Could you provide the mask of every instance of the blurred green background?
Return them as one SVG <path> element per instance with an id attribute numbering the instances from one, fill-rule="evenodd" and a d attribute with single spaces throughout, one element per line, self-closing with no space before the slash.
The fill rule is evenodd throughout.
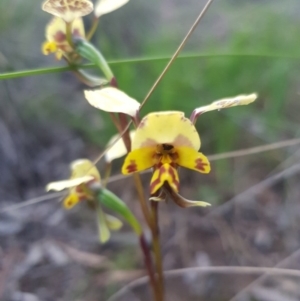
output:
<path id="1" fill-rule="evenodd" d="M 253 105 L 206 113 L 198 119 L 197 125 L 202 141 L 202 152 L 207 155 L 221 153 L 299 137 L 299 66 L 299 54 L 300 2 L 296 0 L 215 0 L 179 57 L 170 69 L 141 112 L 142 116 L 152 111 L 169 110 L 182 110 L 189 116 L 194 109 L 218 99 L 243 94 L 258 93 L 259 98 Z M 44 194 L 44 186 L 50 181 L 68 177 L 68 164 L 73 160 L 81 157 L 96 158 L 111 137 L 116 131 L 108 116 L 91 107 L 83 97 L 84 87 L 71 72 L 66 72 L 0 81 L 0 161 L 1 171 L 0 178 L 1 208 Z M 122 90 L 141 102 L 180 43 L 204 5 L 206 1 L 188 0 L 138 1 L 132 0 L 118 11 L 102 16 L 96 35 L 92 41 L 109 61 Z M 141 261 L 129 260 L 131 243 L 126 248 L 120 236 L 116 236 L 115 241 L 103 249 L 95 242 L 96 230 L 94 223 L 83 227 L 90 218 L 89 212 L 62 213 L 58 204 L 52 202 L 8 214 L 2 218 L 1 248 L 4 259 L 10 248 L 21 248 L 26 258 L 31 245 L 26 237 L 32 235 L 34 244 L 47 238 L 60 240 L 56 227 L 64 229 L 64 239 L 80 248 L 83 243 L 72 232 L 73 228 L 93 237 L 87 251 L 98 251 L 116 262 L 117 268 L 124 269 L 141 266 Z M 289 164 L 296 164 L 298 147 L 294 146 L 257 155 L 212 162 L 212 172 L 207 177 L 187 171 L 182 171 L 182 190 L 184 195 L 190 198 L 199 198 L 218 206 L 264 179 L 278 167 L 285 169 L 284 162 L 290 159 Z M 53 56 L 42 56 L 41 45 L 44 40 L 44 28 L 51 16 L 40 10 L 41 1 L 0 0 L 0 73 L 54 66 L 63 66 L 64 62 L 55 61 Z M 258 196 L 248 198 L 262 201 L 253 221 L 255 232 L 246 236 L 247 243 L 254 243 L 256 235 L 263 229 L 273 229 L 278 217 L 274 215 L 265 223 L 264 214 L 271 215 L 269 206 L 281 212 L 288 208 L 283 217 L 290 221 L 280 233 L 283 237 L 298 236 L 296 226 L 299 216 L 292 213 L 299 200 L 297 174 L 266 189 Z M 71 296 L 77 296 L 81 300 L 95 300 L 86 293 L 92 285 L 81 274 L 87 273 L 91 279 L 100 271 L 79 271 L 74 282 L 85 279 L 75 291 L 71 284 L 52 294 L 47 291 L 39 300 L 70 300 Z M 36 296 L 42 296 L 36 287 L 51 287 L 48 278 L 41 284 L 34 285 L 34 279 L 24 284 L 25 274 L 14 278 L 17 285 L 0 290 L 3 300 L 20 300 L 11 298 L 17 292 L 28 292 Z M 166 268 L 195 265 L 195 252 L 203 247 L 207 254 L 212 250 L 194 243 L 190 251 L 173 252 L 166 247 L 165 253 L 181 259 L 175 264 L 176 260 L 166 256 Z M 286 246 L 279 236 L 269 248 L 266 256 L 275 253 L 281 258 L 299 246 L 299 242 L 290 238 Z M 173 228 L 172 217 L 179 215 L 178 208 L 163 207 L 163 239 L 168 240 Z M 136 196 L 130 180 L 127 187 L 114 182 L 111 187 L 127 201 Z M 212 255 L 211 263 L 246 263 L 227 255 L 227 248 L 223 254 Z M 188 231 L 192 235 L 199 229 L 198 219 L 204 215 L 201 211 Z M 115 162 L 113 174 L 118 174 L 122 159 Z M 44 230 L 36 236 L 32 234 L 41 223 Z M 86 29 L 91 25 L 91 19 L 88 15 L 85 19 Z M 230 216 L 227 222 L 232 226 L 236 216 Z M 189 213 L 183 213 L 185 223 L 190 220 Z M 238 229 L 244 229 L 239 223 L 243 219 L 238 215 Z M 140 215 L 138 207 L 133 205 L 136 214 Z M 268 233 L 266 240 L 277 235 Z M 263 261 L 250 263 L 263 266 Z M 91 296 L 97 292 L 96 284 L 92 291 Z M 33 211 L 35 224 L 31 225 Z M 288 199 L 292 205 L 286 208 Z M 113 289 L 109 287 L 107 294 L 111 293 Z M 56 213 L 58 222 L 53 222 Z M 135 62 L 131 59 L 142 59 Z"/>

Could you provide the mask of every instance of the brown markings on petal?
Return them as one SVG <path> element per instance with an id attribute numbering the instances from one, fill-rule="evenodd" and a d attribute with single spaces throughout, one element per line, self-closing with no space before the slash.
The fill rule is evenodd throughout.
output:
<path id="1" fill-rule="evenodd" d="M 177 190 L 178 192 L 179 187 L 179 183 L 177 175 L 177 171 L 173 168 L 171 166 L 168 170 L 168 173 L 171 175 L 172 179 L 172 183 L 175 184 Z"/>
<path id="2" fill-rule="evenodd" d="M 206 170 L 205 166 L 208 166 L 208 163 L 204 163 L 202 159 L 200 158 L 199 158 L 195 160 L 196 166 L 195 164 L 195 169 L 202 171 L 205 171 Z"/>
<path id="3" fill-rule="evenodd" d="M 155 140 L 151 139 L 147 138 L 149 139 L 147 139 L 141 144 L 139 148 L 146 147 L 152 147 L 157 145 L 157 142 Z"/>
<path id="4" fill-rule="evenodd" d="M 65 0 L 67 1 L 61 0 L 47 0 L 43 5 L 43 10 L 44 10 L 50 13 L 55 14 L 64 15 L 67 11 L 71 11 L 77 13 L 77 17 L 79 16 L 83 16 L 89 14 L 93 9 L 93 4 L 91 1 L 87 0 Z"/>
<path id="5" fill-rule="evenodd" d="M 151 183 L 150 184 L 150 193 L 152 194 L 155 192 L 153 191 L 155 187 L 159 184 L 160 184 L 161 181 L 160 180 L 162 173 L 166 172 L 166 170 L 164 166 L 161 166 L 159 169 L 159 173 L 157 178 Z M 163 184 L 164 183 L 161 183 L 161 187 Z M 158 190 L 160 188 L 159 186 Z"/>
<path id="6" fill-rule="evenodd" d="M 178 135 L 175 139 L 173 143 L 175 147 L 178 146 L 183 146 L 192 147 L 193 149 L 193 145 L 191 141 L 186 137 L 181 134 L 179 135 Z"/>
<path id="7" fill-rule="evenodd" d="M 65 33 L 64 33 L 61 31 L 57 31 L 53 37 L 55 41 L 55 42 L 60 43 L 62 43 L 66 41 L 66 37 Z"/>
<path id="8" fill-rule="evenodd" d="M 137 165 L 135 161 L 136 160 L 131 160 L 129 165 L 126 166 L 126 169 L 128 173 L 132 173 L 137 171 Z"/>
<path id="9" fill-rule="evenodd" d="M 73 31 L 73 35 L 76 36 L 81 36 L 79 29 L 75 28 Z"/>

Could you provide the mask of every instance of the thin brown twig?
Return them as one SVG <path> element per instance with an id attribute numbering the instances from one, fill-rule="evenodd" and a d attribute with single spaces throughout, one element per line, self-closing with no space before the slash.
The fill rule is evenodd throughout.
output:
<path id="1" fill-rule="evenodd" d="M 175 60 L 186 44 L 189 38 L 194 31 L 198 25 L 200 21 L 205 14 L 209 7 L 213 1 L 214 0 L 208 0 L 208 1 L 205 6 L 200 13 L 196 20 L 193 24 L 188 32 L 168 63 L 165 68 L 160 75 L 153 85 L 141 104 L 140 109 L 143 107 L 154 91 L 172 64 Z"/>
<path id="2" fill-rule="evenodd" d="M 197 272 L 205 274 L 211 273 L 226 274 L 247 274 L 245 275 L 254 274 L 260 274 L 265 273 L 268 275 L 283 275 L 295 277 L 300 277 L 300 270 L 278 268 L 256 267 L 252 267 L 244 266 L 246 267 L 234 266 L 215 266 L 213 267 L 196 267 L 179 269 L 167 271 L 164 272 L 165 276 L 173 277 L 184 274 L 189 272 L 193 273 Z M 147 281 L 147 277 L 142 277 L 133 281 L 124 287 L 106 301 L 112 301 L 119 300 L 119 298 L 128 292 L 132 291 L 135 288 L 143 284 Z"/>
<path id="3" fill-rule="evenodd" d="M 248 285 L 240 291 L 232 298 L 228 301 L 234 301 L 239 300 L 238 298 L 240 297 L 246 292 L 250 290 L 256 285 L 260 282 L 264 280 L 268 277 L 268 273 L 264 273 L 266 274 L 262 275 Z M 281 270 L 282 267 L 289 263 L 290 263 L 291 260 L 293 260 L 297 259 L 300 255 L 300 249 L 298 249 L 298 250 L 294 252 L 289 256 L 282 260 L 278 263 L 271 269 L 276 270 Z"/>

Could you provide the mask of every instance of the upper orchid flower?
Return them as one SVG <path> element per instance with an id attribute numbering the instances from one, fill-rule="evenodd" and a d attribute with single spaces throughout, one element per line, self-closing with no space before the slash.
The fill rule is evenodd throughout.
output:
<path id="1" fill-rule="evenodd" d="M 202 173 L 210 173 L 210 164 L 206 156 L 199 152 L 200 144 L 200 138 L 192 122 L 184 116 L 184 113 L 175 111 L 162 112 L 152 113 L 143 118 L 137 129 L 134 137 L 132 141 L 132 150 L 127 156 L 123 165 L 122 170 L 123 175 L 141 171 L 153 167 L 153 174 L 150 185 L 150 192 L 153 196 L 163 186 L 165 182 L 177 193 L 179 189 L 179 179 L 177 169 L 180 166 L 195 170 Z"/>
<path id="2" fill-rule="evenodd" d="M 62 56 L 67 57 L 65 58 L 70 59 L 70 57 L 74 52 L 73 48 L 72 48 L 67 39 L 66 32 L 66 25 L 63 19 L 58 17 L 54 17 L 48 24 L 46 27 L 46 40 L 42 46 L 42 51 L 45 56 L 51 53 L 55 53 L 55 55 L 58 60 L 62 58 Z M 73 21 L 71 25 L 72 30 L 72 36 L 75 38 L 85 38 L 85 33 L 84 24 L 82 18 L 78 18 Z"/>

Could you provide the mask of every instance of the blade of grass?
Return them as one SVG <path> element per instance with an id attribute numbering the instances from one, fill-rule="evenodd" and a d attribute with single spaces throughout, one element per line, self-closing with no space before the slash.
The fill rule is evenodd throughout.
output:
<path id="1" fill-rule="evenodd" d="M 248 57 L 250 58 L 255 57 L 259 58 L 280 59 L 300 59 L 300 56 L 291 55 L 287 54 L 265 53 L 218 53 L 213 54 L 203 53 L 185 53 L 177 57 L 177 59 L 188 59 L 205 58 L 210 59 L 224 57 Z M 47 74 L 64 72 L 68 71 L 72 71 L 75 67 L 64 66 L 62 67 L 49 67 L 36 69 L 24 70 L 17 71 L 4 73 L 0 74 L 0 80 L 12 79 L 17 78 Z M 148 57 L 134 58 L 118 60 L 113 60 L 107 61 L 111 65 L 130 64 L 148 62 L 154 62 L 159 61 L 170 60 L 170 56 L 162 56 L 160 57 Z M 82 69 L 87 69 L 98 68 L 93 64 L 84 64 L 76 66 L 76 67 Z"/>

